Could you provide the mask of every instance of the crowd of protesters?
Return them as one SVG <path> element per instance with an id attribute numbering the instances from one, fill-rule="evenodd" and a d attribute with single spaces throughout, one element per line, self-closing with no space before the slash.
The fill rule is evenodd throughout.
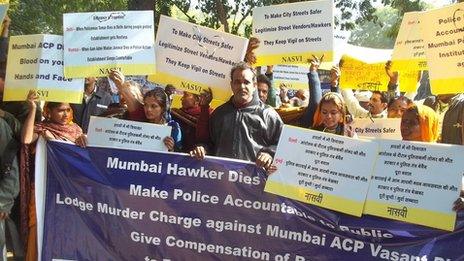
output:
<path id="1" fill-rule="evenodd" d="M 253 52 L 259 45 L 259 39 L 252 39 L 245 60 L 232 68 L 230 75 L 231 99 L 214 109 L 210 105 L 215 93 L 209 90 L 199 94 L 183 91 L 180 108 L 171 108 L 173 93 L 180 92 L 170 85 L 165 88 L 157 87 L 145 92 L 137 82 L 126 80 L 120 71 L 113 71 L 107 76 L 117 87 L 117 99 L 103 87 L 102 79 L 85 78 L 84 97 L 81 104 L 47 102 L 41 104 L 35 91 L 31 90 L 24 102 L 2 102 L 6 67 L 6 48 L 8 24 L 6 19 L 1 39 L 0 62 L 0 178 L 0 219 L 4 221 L 11 217 L 19 227 L 21 241 L 25 250 L 26 260 L 37 260 L 37 234 L 34 193 L 34 146 L 39 136 L 52 140 L 60 140 L 74 143 L 80 146 L 87 146 L 86 136 L 90 116 L 115 117 L 123 119 L 172 126 L 171 136 L 164 137 L 163 141 L 169 151 L 188 153 L 195 158 L 202 159 L 207 155 L 211 155 L 255 162 L 257 166 L 269 172 L 273 170 L 273 158 L 284 122 L 279 114 L 279 108 L 303 107 L 300 116 L 291 124 L 320 131 L 357 138 L 350 124 L 353 118 L 401 118 L 401 134 L 404 141 L 438 142 L 464 145 L 464 94 L 442 95 L 430 97 L 423 101 L 414 100 L 414 93 L 400 93 L 398 83 L 399 74 L 392 71 L 390 62 L 386 64 L 386 73 L 389 77 L 388 92 L 372 91 L 355 91 L 339 86 L 341 71 L 338 67 L 332 68 L 330 75 L 331 90 L 323 93 L 318 73 L 323 57 L 314 57 L 308 63 L 308 89 L 291 92 L 285 85 L 274 86 L 272 66 L 267 66 L 265 74 L 258 74 L 253 65 L 255 58 Z M 0 247 L 5 245 L 5 222 L 0 224 Z M 464 209 L 463 199 L 459 198 L 453 207 L 457 211 Z"/>

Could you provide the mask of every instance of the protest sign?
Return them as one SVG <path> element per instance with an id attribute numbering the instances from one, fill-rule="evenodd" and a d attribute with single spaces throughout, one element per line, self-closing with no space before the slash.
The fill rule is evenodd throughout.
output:
<path id="1" fill-rule="evenodd" d="M 56 35 L 25 35 L 10 37 L 4 95 L 4 101 L 25 101 L 28 91 L 32 89 L 37 90 L 37 94 L 41 100 L 57 102 L 81 103 L 83 98 L 84 83 L 83 79 L 68 79 L 63 76 L 63 37 Z"/>
<path id="2" fill-rule="evenodd" d="M 102 77 L 107 76 L 111 70 L 117 70 L 121 71 L 126 75 L 146 75 L 154 73 L 155 69 L 154 30 L 154 22 L 153 11 L 116 11 L 114 12 L 80 13 L 69 13 L 63 15 L 64 48 L 64 60 L 65 64 L 64 73 L 66 77 L 91 77 L 89 76 Z"/>
<path id="3" fill-rule="evenodd" d="M 260 47 L 256 50 L 257 62 L 256 66 L 263 65 L 288 64 L 298 64 L 307 63 L 307 59 L 312 59 L 314 55 L 318 57 L 324 56 L 324 61 L 332 61 L 333 57 L 333 26 L 334 22 L 333 13 L 334 6 L 332 0 L 323 0 L 319 1 L 311 1 L 296 3 L 258 7 L 253 10 L 253 35 L 261 41 Z"/>
<path id="4" fill-rule="evenodd" d="M 392 55 L 393 69 L 397 71 L 416 71 L 427 70 L 424 41 L 422 38 L 420 23 L 421 12 L 410 12 L 404 14 L 403 18 L 395 43 Z"/>
<path id="5" fill-rule="evenodd" d="M 346 89 L 354 89 L 376 91 L 386 91 L 389 79 L 385 72 L 385 65 L 388 60 L 390 60 L 392 50 L 386 49 L 378 49 L 368 48 L 350 45 L 346 45 L 346 50 L 341 60 L 340 65 L 341 72 L 340 83 L 341 88 Z"/>
<path id="6" fill-rule="evenodd" d="M 149 77 L 149 80 L 161 84 L 173 84 L 176 88 L 198 94 L 211 87 L 213 91 L 213 95 L 215 99 L 226 101 L 230 98 L 231 94 L 230 83 L 230 70 L 237 63 L 243 60 L 247 47 L 248 39 L 237 36 L 194 24 L 178 20 L 165 16 L 161 16 L 157 33 L 156 51 L 157 69 L 156 74 Z"/>
<path id="7" fill-rule="evenodd" d="M 431 88 L 432 94 L 451 94 L 464 92 L 464 51 L 462 47 L 464 43 L 464 3 L 457 4 L 438 9 L 433 10 L 422 13 L 421 18 L 422 34 L 425 44 L 425 49 L 429 71 Z"/>
<path id="8" fill-rule="evenodd" d="M 451 231 L 455 228 L 456 212 L 452 210 L 453 203 L 458 197 L 461 190 L 461 182 L 464 169 L 464 163 L 461 159 L 461 155 L 464 155 L 464 147 L 460 146 L 400 141 L 377 140 L 380 146 L 378 157 L 366 202 L 364 213 L 413 223 Z"/>
<path id="9" fill-rule="evenodd" d="M 409 260 L 459 260 L 464 257 L 461 249 L 456 247 L 463 238 L 464 220 L 460 220 L 455 234 L 411 224 L 386 220 L 371 216 L 359 218 L 337 213 L 271 194 L 263 192 L 264 177 L 253 164 L 217 158 L 207 158 L 201 162 L 184 155 L 101 148 L 91 148 L 85 149 L 59 142 L 49 142 L 47 146 L 48 161 L 41 157 L 42 165 L 47 166 L 46 172 L 36 172 L 36 176 L 46 176 L 45 212 L 39 208 L 37 212 L 45 214 L 43 249 L 39 249 L 43 260 L 211 260 L 240 260 L 383 260 L 393 257 Z M 147 171 L 141 171 L 143 163 L 151 165 Z"/>
<path id="10" fill-rule="evenodd" d="M 273 82 L 274 88 L 279 88 L 282 84 L 289 89 L 297 90 L 300 89 L 308 89 L 308 78 L 307 74 L 309 71 L 309 66 L 304 67 L 295 65 L 274 65 L 273 68 Z M 261 66 L 261 74 L 265 74 L 266 70 L 266 66 Z"/>
<path id="11" fill-rule="evenodd" d="M 392 49 L 378 49 L 355 46 L 347 44 L 345 53 L 342 58 L 340 64 L 341 73 L 340 82 L 341 89 L 352 89 L 376 91 L 387 91 L 389 80 L 389 78 L 385 71 L 385 64 L 391 59 Z M 412 70 L 401 72 L 400 73 L 399 81 L 400 89 L 407 92 L 415 92 L 417 88 L 418 71 Z"/>
<path id="12" fill-rule="evenodd" d="M 270 176 L 266 184 L 265 191 L 352 215 L 361 216 L 377 150 L 377 144 L 366 140 L 358 140 L 332 134 L 285 125 L 278 144 L 274 162 L 278 171 Z M 366 162 L 362 167 L 357 162 Z"/>
<path id="13" fill-rule="evenodd" d="M 167 151 L 167 147 L 163 143 L 164 138 L 170 136 L 172 127 L 164 125 L 124 120 L 113 118 L 106 118 L 91 116 L 89 124 L 88 141 L 88 146 L 102 147 L 119 148 L 148 151 Z"/>
<path id="14" fill-rule="evenodd" d="M 355 118 L 351 124 L 353 129 L 359 137 L 368 137 L 389 139 L 402 140 L 401 132 L 400 128 L 401 118 Z"/>

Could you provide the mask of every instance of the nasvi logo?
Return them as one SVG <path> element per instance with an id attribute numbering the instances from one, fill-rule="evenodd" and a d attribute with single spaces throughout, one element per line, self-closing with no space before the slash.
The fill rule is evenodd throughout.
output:
<path id="1" fill-rule="evenodd" d="M 302 56 L 301 55 L 299 56 L 286 56 L 282 57 L 282 62 L 303 62 Z"/>
<path id="2" fill-rule="evenodd" d="M 203 91 L 202 90 L 202 87 L 199 85 L 197 85 L 193 83 L 185 82 L 181 82 L 181 87 L 186 89 L 189 90 L 193 90 L 199 92 Z"/>
<path id="3" fill-rule="evenodd" d="M 106 75 L 110 73 L 112 71 L 120 71 L 121 73 L 122 69 L 119 67 L 114 67 L 112 68 L 99 68 L 99 73 L 102 74 Z"/>

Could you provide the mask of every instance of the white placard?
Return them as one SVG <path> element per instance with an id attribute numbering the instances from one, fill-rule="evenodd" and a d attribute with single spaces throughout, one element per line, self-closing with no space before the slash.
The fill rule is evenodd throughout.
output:
<path id="1" fill-rule="evenodd" d="M 173 84 L 176 88 L 195 93 L 199 93 L 211 86 L 214 98 L 226 101 L 230 98 L 231 94 L 230 83 L 230 70 L 237 63 L 243 60 L 247 48 L 248 40 L 244 38 L 187 22 L 178 20 L 165 16 L 161 16 L 157 34 L 156 51 L 157 67 L 157 71 L 155 75 L 149 77 L 150 81 L 162 84 Z"/>
<path id="2" fill-rule="evenodd" d="M 91 76 L 102 77 L 107 76 L 111 69 L 120 70 L 126 75 L 146 75 L 154 73 L 155 69 L 154 30 L 154 18 L 153 11 L 117 11 L 113 12 L 81 13 L 69 13 L 63 15 L 63 20 L 64 42 L 65 48 L 64 52 L 65 70 L 64 74 L 68 77 L 87 77 Z"/>
<path id="3" fill-rule="evenodd" d="M 273 68 L 273 73 L 274 87 L 277 88 L 282 84 L 285 84 L 287 88 L 296 90 L 301 89 L 308 89 L 308 78 L 307 74 L 309 71 L 309 67 L 300 66 L 292 65 L 274 65 Z M 266 74 L 266 66 L 261 66 L 261 74 Z"/>
<path id="4" fill-rule="evenodd" d="M 404 14 L 403 18 L 395 43 L 392 55 L 393 66 L 395 70 L 427 70 L 424 41 L 421 32 L 420 17 L 422 16 L 422 12 L 409 12 Z"/>
<path id="5" fill-rule="evenodd" d="M 333 43 L 334 35 L 333 26 L 334 22 L 333 15 L 334 4 L 332 0 L 322 0 L 260 7 L 253 9 L 253 35 L 260 39 L 261 43 L 259 48 L 256 51 L 257 59 L 257 65 L 292 64 L 298 64 L 305 63 L 315 55 L 318 57 L 324 55 L 326 61 L 332 61 L 333 57 Z"/>
<path id="6" fill-rule="evenodd" d="M 464 162 L 461 157 L 464 153 L 464 146 L 401 141 L 377 140 L 380 146 L 378 157 L 366 202 L 364 213 L 433 227 L 453 231 L 456 218 L 456 212 L 452 210 L 453 203 L 458 197 L 462 186 L 461 182 L 464 171 Z"/>
<path id="7" fill-rule="evenodd" d="M 96 147 L 105 147 L 147 151 L 167 151 L 167 147 L 163 143 L 164 138 L 171 135 L 171 126 L 124 120 L 112 118 L 105 118 L 92 116 L 90 119 L 88 131 L 88 145 Z"/>
<path id="8" fill-rule="evenodd" d="M 374 142 L 366 140 L 360 140 L 322 132 L 285 125 L 282 132 L 274 159 L 274 163 L 277 167 L 277 172 L 269 176 L 266 184 L 265 191 L 334 210 L 357 216 L 361 216 L 376 157 L 378 145 Z"/>

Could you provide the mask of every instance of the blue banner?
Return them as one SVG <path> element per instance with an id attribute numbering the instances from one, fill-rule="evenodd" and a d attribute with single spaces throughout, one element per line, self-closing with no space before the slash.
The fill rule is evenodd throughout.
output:
<path id="1" fill-rule="evenodd" d="M 464 254 L 464 219 L 459 217 L 455 232 L 451 233 L 425 227 L 368 216 L 358 218 L 319 208 L 264 192 L 265 175 L 252 164 L 222 159 L 208 159 L 201 161 L 180 154 L 144 152 L 102 148 L 90 148 L 84 149 L 65 143 L 49 142 L 47 146 L 47 178 L 45 204 L 45 217 L 42 260 L 62 259 L 69 260 L 307 260 L 464 260 Z"/>

